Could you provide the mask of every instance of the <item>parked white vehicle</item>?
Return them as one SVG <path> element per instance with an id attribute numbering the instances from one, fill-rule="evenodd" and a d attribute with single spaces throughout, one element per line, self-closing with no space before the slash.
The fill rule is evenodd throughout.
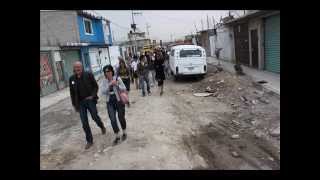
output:
<path id="1" fill-rule="evenodd" d="M 169 62 L 171 72 L 175 77 L 179 76 L 190 75 L 199 75 L 203 77 L 206 74 L 207 70 L 206 54 L 205 49 L 199 46 L 193 45 L 178 45 L 171 48 Z"/>

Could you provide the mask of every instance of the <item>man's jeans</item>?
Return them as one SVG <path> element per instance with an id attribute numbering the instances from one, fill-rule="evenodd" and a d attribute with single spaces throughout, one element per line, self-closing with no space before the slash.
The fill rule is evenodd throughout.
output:
<path id="1" fill-rule="evenodd" d="M 96 104 L 96 100 L 86 99 L 84 100 L 80 101 L 80 109 L 79 111 L 83 129 L 84 129 L 87 142 L 90 143 L 94 142 L 93 141 L 93 139 L 91 131 L 88 120 L 87 110 L 89 110 L 90 113 L 92 118 L 95 122 L 101 129 L 104 128 L 104 125 L 99 116 L 97 111 Z"/>
<path id="2" fill-rule="evenodd" d="M 144 81 L 145 81 L 147 85 L 147 90 L 149 94 L 150 92 L 150 87 L 148 75 L 144 75 L 139 77 L 140 78 L 140 82 L 139 83 L 142 90 L 142 94 L 145 95 L 145 89 L 144 86 L 145 88 Z"/>
<path id="3" fill-rule="evenodd" d="M 150 70 L 149 73 L 149 78 L 151 82 L 152 85 L 155 85 L 156 83 L 156 77 L 155 79 L 156 74 L 155 70 Z"/>
<path id="4" fill-rule="evenodd" d="M 126 129 L 125 112 L 125 105 L 118 101 L 115 95 L 110 95 L 109 102 L 107 102 L 107 109 L 109 117 L 111 121 L 111 123 L 114 133 L 118 133 L 119 132 L 119 128 L 117 124 L 116 112 L 117 113 L 118 111 L 118 116 L 122 130 L 124 130 Z"/>

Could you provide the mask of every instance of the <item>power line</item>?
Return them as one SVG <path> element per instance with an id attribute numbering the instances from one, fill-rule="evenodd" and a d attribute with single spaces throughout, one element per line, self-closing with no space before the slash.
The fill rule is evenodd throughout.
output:
<path id="1" fill-rule="evenodd" d="M 123 29 L 131 31 L 130 30 L 130 28 L 127 28 L 119 25 L 111 21 L 109 22 Z"/>
<path id="2" fill-rule="evenodd" d="M 123 29 L 128 30 L 130 31 L 131 29 L 120 25 L 108 19 L 109 22 Z M 94 10 L 92 11 L 94 12 L 98 15 L 103 17 L 105 16 L 99 13 Z M 107 18 L 106 17 L 106 19 L 107 19 Z"/>

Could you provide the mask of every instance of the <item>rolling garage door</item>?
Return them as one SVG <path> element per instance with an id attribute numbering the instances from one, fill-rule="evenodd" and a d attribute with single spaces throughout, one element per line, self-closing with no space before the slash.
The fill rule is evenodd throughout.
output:
<path id="1" fill-rule="evenodd" d="M 271 72 L 280 73 L 280 13 L 279 15 L 275 15 L 267 18 L 265 20 L 265 68 L 266 70 Z"/>

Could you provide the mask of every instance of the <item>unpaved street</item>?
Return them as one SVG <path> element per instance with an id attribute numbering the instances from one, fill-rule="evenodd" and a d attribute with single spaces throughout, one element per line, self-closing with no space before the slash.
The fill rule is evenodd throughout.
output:
<path id="1" fill-rule="evenodd" d="M 114 169 L 208 169 L 280 169 L 280 133 L 276 133 L 280 126 L 280 98 L 265 92 L 253 85 L 250 79 L 246 76 L 237 77 L 228 72 L 224 71 L 214 73 L 214 67 L 209 65 L 208 74 L 204 79 L 186 78 L 175 81 L 171 79 L 165 81 L 165 93 L 161 98 L 155 86 L 151 90 L 153 95 L 144 97 L 136 90 L 132 88 L 130 95 L 132 104 L 130 108 L 126 107 L 126 112 L 128 139 L 116 146 L 112 146 L 112 141 L 114 137 L 106 109 L 105 98 L 100 95 L 98 106 L 99 114 L 108 129 L 106 135 L 102 135 L 100 130 L 90 117 L 90 124 L 94 139 L 94 146 L 84 151 L 85 139 L 80 120 L 79 114 L 75 113 L 68 98 L 42 111 L 40 115 L 41 119 L 40 139 L 41 145 L 41 169 L 99 169 L 103 170 Z M 214 95 L 206 97 L 196 97 L 192 93 L 203 92 L 209 87 L 213 89 Z"/>

